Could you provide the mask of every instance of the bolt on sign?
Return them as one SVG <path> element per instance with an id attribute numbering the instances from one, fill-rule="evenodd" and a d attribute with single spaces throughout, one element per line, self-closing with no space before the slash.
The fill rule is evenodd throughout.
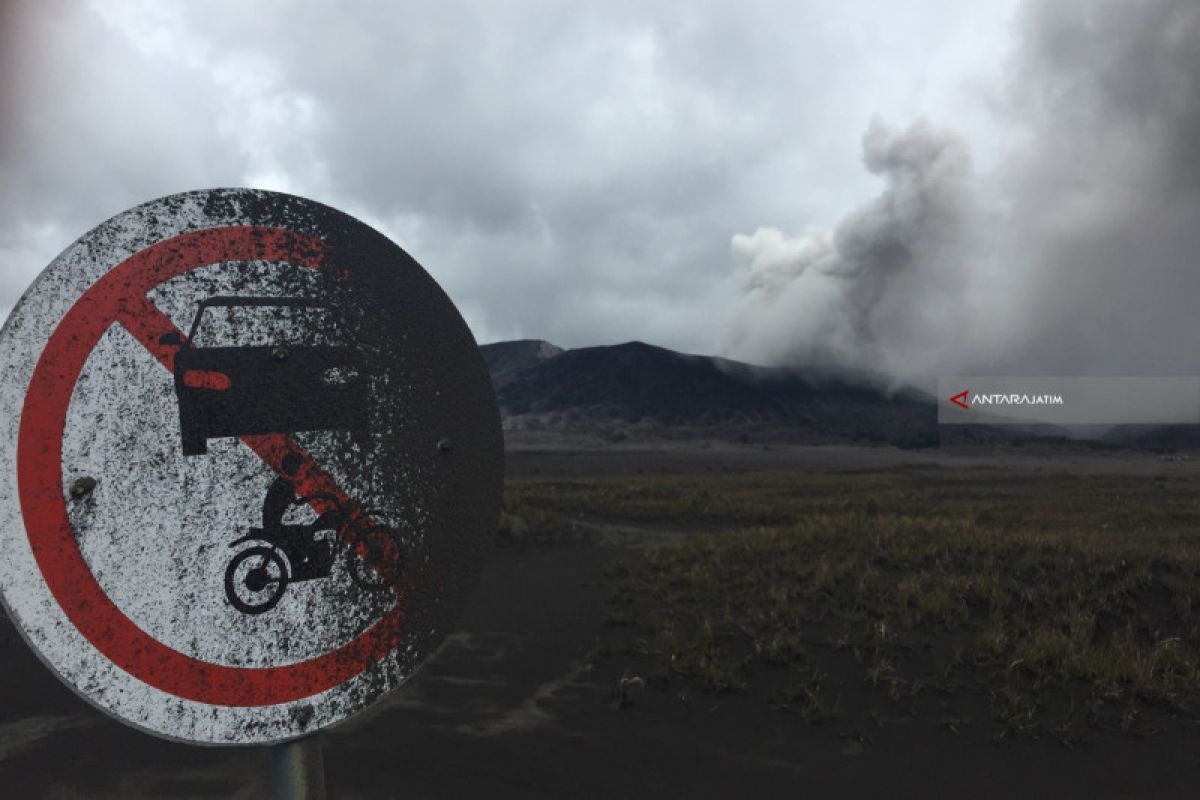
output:
<path id="1" fill-rule="evenodd" d="M 51 263 L 27 290 L 0 332 L 0 589 L 9 616 L 47 666 L 81 696 L 120 720 L 154 734 L 187 742 L 244 744 L 282 742 L 342 721 L 404 682 L 447 632 L 478 577 L 495 529 L 502 487 L 502 437 L 492 385 L 474 339 L 451 302 L 419 264 L 383 235 L 343 213 L 303 198 L 235 188 L 173 195 L 119 214 L 82 237 Z"/>

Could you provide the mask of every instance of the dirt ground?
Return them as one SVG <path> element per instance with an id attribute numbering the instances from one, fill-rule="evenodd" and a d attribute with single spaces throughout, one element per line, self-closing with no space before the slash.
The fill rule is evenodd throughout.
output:
<path id="1" fill-rule="evenodd" d="M 1165 455 L 1131 450 L 1095 450 L 1084 447 L 1057 447 L 1038 445 L 993 448 L 969 447 L 910 449 L 840 445 L 739 444 L 719 441 L 615 445 L 599 448 L 575 448 L 556 446 L 541 439 L 508 447 L 506 458 L 508 479 L 647 474 L 690 474 L 708 472 L 876 470 L 897 467 L 931 467 L 957 468 L 994 467 L 1031 471 L 1048 470 L 1081 473 L 1162 474 L 1200 473 L 1200 454 L 1190 453 Z"/>
<path id="2" fill-rule="evenodd" d="M 1200 791 L 1200 729 L 1145 738 L 1105 732 L 1071 748 L 1049 740 L 992 742 L 985 725 L 940 726 L 909 717 L 879 718 L 849 738 L 846 725 L 815 725 L 751 695 L 715 696 L 632 687 L 624 706 L 614 698 L 624 670 L 620 658 L 589 658 L 604 628 L 610 591 L 604 569 L 657 535 L 638 526 L 617 527 L 588 542 L 498 547 L 456 632 L 407 685 L 373 710 L 320 736 L 329 797 L 337 798 L 866 797 L 1196 797 Z M 161 741 L 113 722 L 77 698 L 46 671 L 10 627 L 0 628 L 0 661 L 7 677 L 0 690 L 0 794 L 11 797 L 267 797 L 267 755 L 263 749 L 192 747 Z M 957 453 L 848 448 L 772 448 L 713 446 L 573 452 L 559 449 L 515 450 L 509 453 L 509 478 L 782 469 L 847 470 L 936 463 L 953 467 L 997 465 L 1089 471 L 1167 472 L 1200 470 L 1196 461 L 1133 454 Z"/>

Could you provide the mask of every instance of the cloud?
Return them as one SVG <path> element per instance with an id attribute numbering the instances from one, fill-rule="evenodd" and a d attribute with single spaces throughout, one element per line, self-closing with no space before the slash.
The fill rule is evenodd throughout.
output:
<path id="1" fill-rule="evenodd" d="M 1193 309 L 1200 286 L 1200 99 L 1200 8 L 1185 0 L 1159 0 L 1138 4 L 1106 0 L 1081 8 L 1071 3 L 1029 3 L 1017 18 L 1015 48 L 989 93 L 1003 144 L 987 170 L 971 171 L 964 138 L 922 122 L 899 130 L 875 122 L 864 140 L 863 163 L 885 183 L 880 195 L 832 227 L 789 236 L 770 228 L 732 239 L 743 290 L 726 337 L 726 348 L 733 355 L 775 363 L 847 365 L 926 385 L 940 375 L 960 373 L 1194 374 L 1200 366 L 1200 324 Z"/>
<path id="2" fill-rule="evenodd" d="M 961 92 L 962 76 L 981 71 L 1001 44 L 1005 3 L 969 10 L 952 0 L 919 0 L 900 9 L 876 0 L 834 3 L 612 2 L 581 7 L 555 2 L 253 3 L 116 2 L 85 3 L 18 1 L 3 55 L 7 89 L 0 124 L 0 303 L 6 306 L 57 251 L 102 219 L 154 196 L 213 185 L 252 185 L 295 192 L 342 208 L 383 230 L 412 252 L 447 289 L 481 339 L 533 335 L 573 346 L 640 338 L 696 352 L 716 349 L 738 285 L 729 270 L 728 239 L 736 231 L 832 213 L 870 189 L 869 177 L 850 171 L 861 126 L 877 111 L 892 116 L 948 112 L 981 130 L 978 102 Z"/>

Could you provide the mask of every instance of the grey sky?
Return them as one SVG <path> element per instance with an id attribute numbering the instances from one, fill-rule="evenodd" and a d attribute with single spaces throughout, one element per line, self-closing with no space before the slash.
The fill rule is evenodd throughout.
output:
<path id="1" fill-rule="evenodd" d="M 954 0 L 775 2 L 376 2 L 26 2 L 9 3 L 0 24 L 0 313 L 59 250 L 104 218 L 155 196 L 222 184 L 287 190 L 341 207 L 390 234 L 430 270 L 460 307 L 480 340 L 537 336 L 570 347 L 634 339 L 768 363 L 849 366 L 928 386 L 940 373 L 1198 374 L 1200 330 L 1195 318 L 1200 226 L 1200 6 L 1192 0 L 1116 0 L 965 3 Z"/>
<path id="2" fill-rule="evenodd" d="M 901 126 L 921 116 L 954 127 L 970 142 L 976 163 L 989 164 L 1004 136 L 995 121 L 999 72 L 1012 43 L 1012 3 L 910 2 L 743 2 L 734 3 L 558 2 L 295 3 L 19 2 L 3 19 L 3 115 L 0 119 L 0 308 L 10 307 L 28 282 L 57 252 L 100 220 L 154 196 L 217 185 L 247 185 L 295 192 L 345 209 L 390 234 L 430 270 L 460 307 L 480 340 L 541 336 L 570 347 L 640 338 L 689 351 L 729 350 L 743 288 L 730 240 L 766 225 L 797 236 L 813 225 L 829 225 L 880 191 L 880 180 L 862 168 L 861 139 L 874 115 Z M 761 346 L 741 355 L 787 361 L 805 354 Z"/>

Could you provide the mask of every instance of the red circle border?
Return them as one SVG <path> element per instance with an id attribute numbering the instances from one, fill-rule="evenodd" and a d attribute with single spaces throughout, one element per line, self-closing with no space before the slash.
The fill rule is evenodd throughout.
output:
<path id="1" fill-rule="evenodd" d="M 21 510 L 31 549 L 52 596 L 77 630 L 113 664 L 144 683 L 181 699 L 221 706 L 248 707 L 273 705 L 301 700 L 337 686 L 362 673 L 394 651 L 402 639 L 403 612 L 399 605 L 352 641 L 321 656 L 288 666 L 259 668 L 218 665 L 197 659 L 160 643 L 125 616 L 99 585 L 80 551 L 68 517 L 62 483 L 63 436 L 70 397 L 88 357 L 104 332 L 123 314 L 133 313 L 151 289 L 174 277 L 205 266 L 228 261 L 280 261 L 320 270 L 326 263 L 325 244 L 314 237 L 282 229 L 256 226 L 229 226 L 187 232 L 145 248 L 116 266 L 85 291 L 54 329 L 34 369 L 22 409 L 17 450 L 17 476 Z"/>

